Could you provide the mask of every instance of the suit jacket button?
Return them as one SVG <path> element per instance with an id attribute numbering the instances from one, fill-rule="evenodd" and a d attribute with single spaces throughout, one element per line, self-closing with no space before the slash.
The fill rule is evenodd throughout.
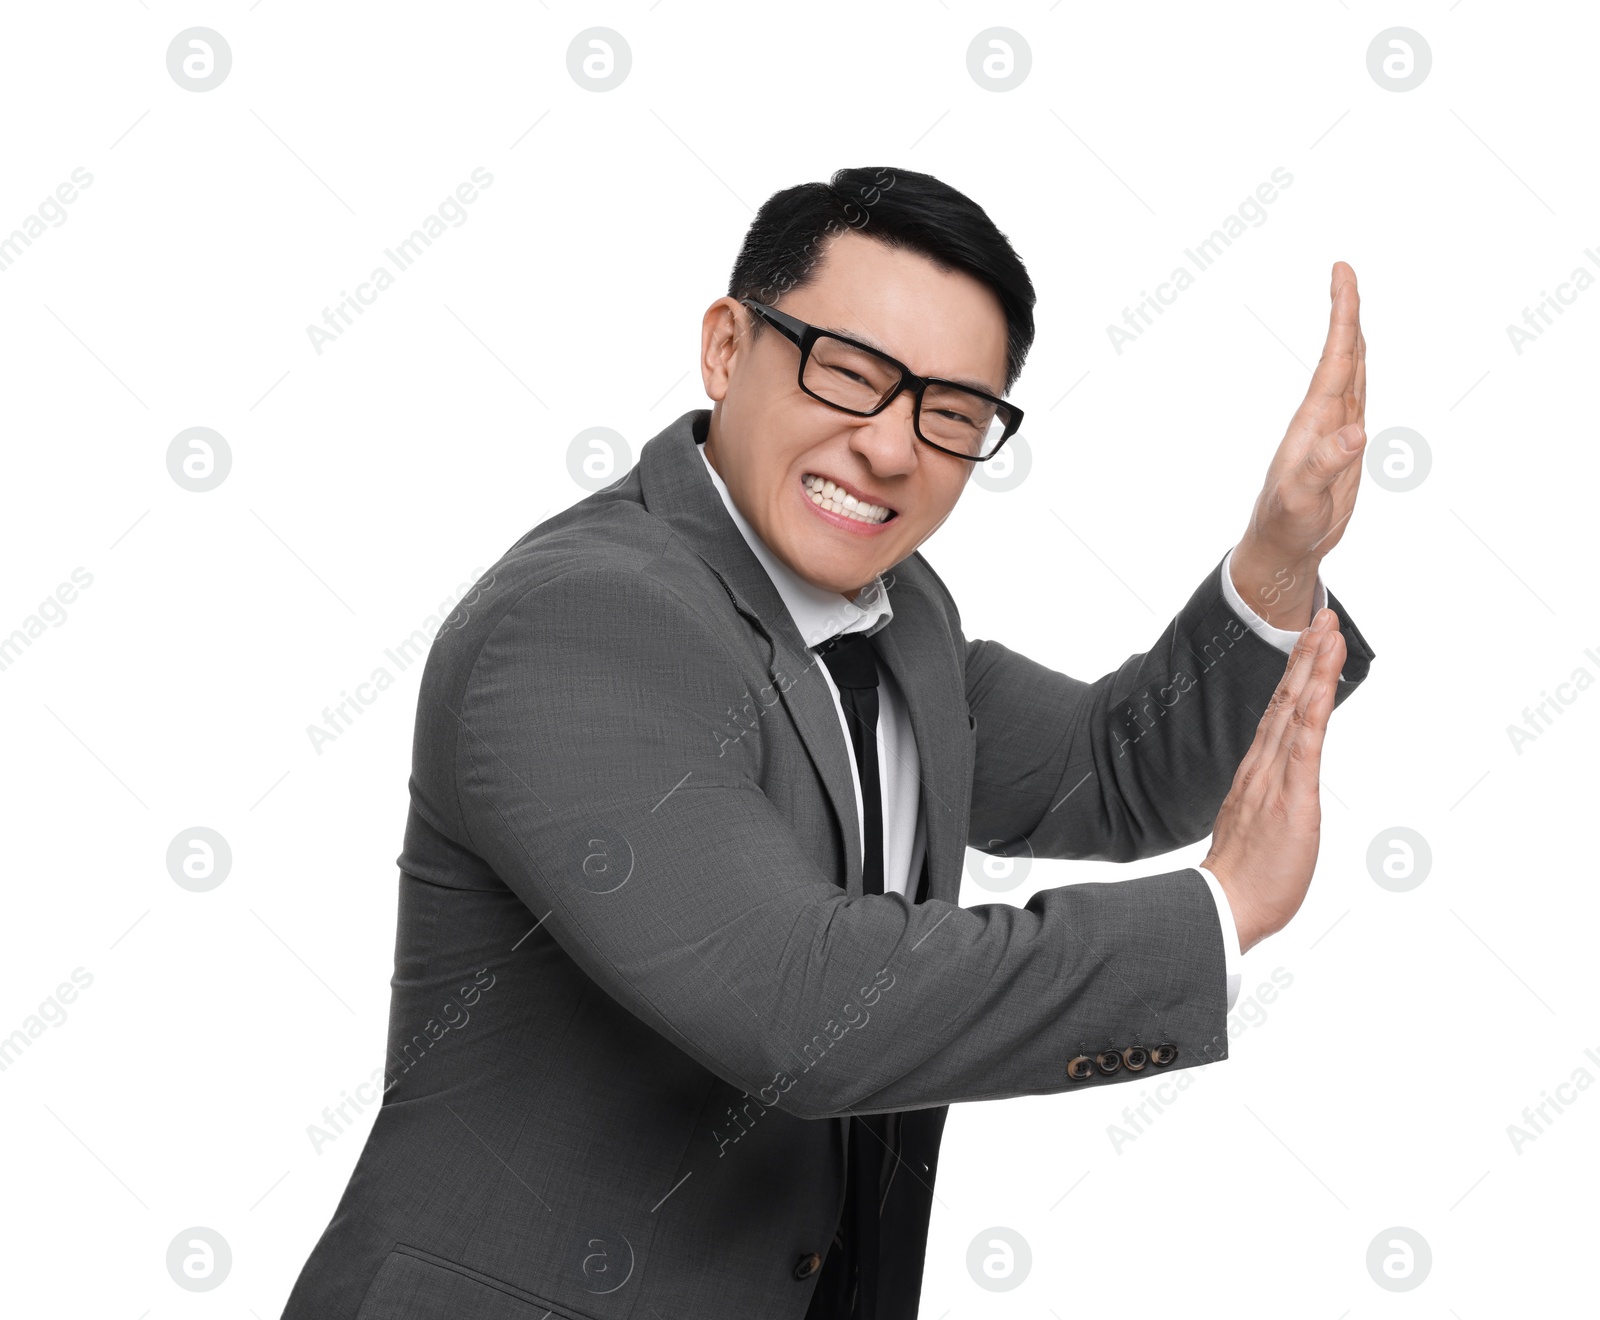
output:
<path id="1" fill-rule="evenodd" d="M 1100 1073 L 1107 1076 L 1115 1074 L 1122 1065 L 1122 1057 L 1117 1051 L 1103 1051 L 1096 1055 L 1094 1061 L 1095 1066 Z"/>
<path id="2" fill-rule="evenodd" d="M 796 1281 L 802 1281 L 814 1274 L 821 1268 L 822 1258 L 818 1253 L 813 1252 L 800 1257 L 794 1268 L 793 1274 Z"/>
<path id="3" fill-rule="evenodd" d="M 1136 1045 L 1123 1050 L 1121 1056 L 1123 1065 L 1129 1072 L 1137 1072 L 1143 1070 L 1150 1061 L 1150 1054 L 1143 1048 Z"/>
<path id="4" fill-rule="evenodd" d="M 1176 1059 L 1178 1052 L 1176 1045 L 1169 1043 L 1162 1043 L 1149 1051 L 1151 1062 L 1159 1067 L 1164 1067 L 1169 1065 Z"/>
<path id="5" fill-rule="evenodd" d="M 1070 1060 L 1066 1067 L 1067 1076 L 1074 1081 L 1084 1080 L 1092 1075 L 1093 1061 L 1086 1055 L 1079 1055 Z"/>

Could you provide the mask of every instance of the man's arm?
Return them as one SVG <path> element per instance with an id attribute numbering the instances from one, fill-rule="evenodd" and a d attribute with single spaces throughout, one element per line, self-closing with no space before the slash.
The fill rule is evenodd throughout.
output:
<path id="1" fill-rule="evenodd" d="M 1194 869 L 1118 883 L 1063 886 L 1036 894 L 1024 908 L 1002 903 L 969 908 L 894 894 L 849 898 L 817 864 L 815 847 L 761 790 L 759 772 L 772 752 L 760 727 L 729 745 L 724 714 L 752 682 L 669 585 L 637 570 L 577 568 L 505 602 L 486 601 L 465 628 L 440 636 L 424 680 L 412 785 L 415 804 L 441 831 L 484 860 L 603 991 L 718 1075 L 805 1118 L 871 1113 L 1084 1088 L 1161 1069 L 1069 1080 L 1066 1065 L 1077 1056 L 1174 1045 L 1176 1069 L 1227 1057 L 1222 944 L 1216 910 Z"/>
<path id="2" fill-rule="evenodd" d="M 1284 670 L 1285 653 L 1246 625 L 1225 596 L 1220 560 L 1151 647 L 1092 683 L 1058 673 L 994 641 L 967 641 L 966 690 L 978 731 L 969 844 L 984 851 L 1121 862 L 1158 856 L 1206 837 Z M 1337 706 L 1365 679 L 1373 652 L 1335 596 L 1326 594 L 1349 649 L 1333 703 Z"/>

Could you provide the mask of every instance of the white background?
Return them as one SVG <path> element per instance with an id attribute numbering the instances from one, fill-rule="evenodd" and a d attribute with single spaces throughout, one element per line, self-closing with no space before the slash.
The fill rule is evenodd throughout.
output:
<path id="1" fill-rule="evenodd" d="M 1370 360 L 1369 435 L 1409 426 L 1432 450 L 1428 479 L 1400 494 L 1366 478 L 1353 520 L 1323 575 L 1379 655 L 1327 738 L 1322 861 L 1300 917 L 1249 955 L 1233 1053 L 1120 1148 L 1108 1132 L 1140 1085 L 954 1108 L 947 1128 L 923 1292 L 925 1317 L 1064 1317 L 1107 1304 L 1126 1316 L 1484 1316 L 1591 1310 L 1599 1087 L 1516 1147 L 1507 1128 L 1581 1067 L 1600 1079 L 1594 861 L 1573 835 L 1592 812 L 1598 691 L 1589 686 L 1519 755 L 1506 729 L 1580 667 L 1600 677 L 1592 550 L 1598 291 L 1585 291 L 1520 355 L 1505 330 L 1600 247 L 1594 156 L 1596 16 L 1589 7 L 1339 3 L 1113 7 L 1077 3 L 354 5 L 117 3 L 7 6 L 0 56 L 0 235 L 20 225 L 81 166 L 94 180 L 0 275 L 5 464 L 0 635 L 20 626 L 80 566 L 94 580 L 0 675 L 8 866 L 0 1034 L 22 1028 L 77 967 L 94 980 L 2 1073 L 8 1314 L 274 1317 L 343 1189 L 371 1117 L 315 1152 L 306 1128 L 382 1063 L 417 664 L 318 755 L 305 730 L 532 525 L 585 495 L 566 470 L 572 437 L 605 425 L 639 447 L 703 396 L 695 363 L 701 312 L 721 293 L 752 210 L 774 190 L 860 164 L 930 171 L 979 200 L 1024 256 L 1039 292 L 1037 343 L 1016 391 L 1034 468 L 1013 492 L 969 491 L 925 552 L 961 602 L 966 629 L 1088 680 L 1144 649 L 1237 537 L 1324 338 L 1331 262 L 1358 270 Z M 1117 354 L 1105 331 L 1281 165 L 1294 183 L 1141 338 Z M 494 179 L 453 227 L 319 355 L 306 330 L 481 165 Z M 229 1241 L 233 1270 L 216 1292 L 186 1293 L 166 1273 L 168 1242 L 198 1224 Z M 193 894 L 167 875 L 168 842 L 198 824 L 227 838 L 234 864 L 220 888 Z M 1415 1292 L 1386 1292 L 1367 1273 L 1367 1245 L 1392 1225 L 1422 1234 L 1434 1264 Z M 966 1270 L 967 1245 L 993 1225 L 1024 1235 L 1033 1270 L 1012 1292 L 980 1290 Z M 1415 91 L 1386 91 L 1367 72 L 1368 43 L 1396 24 L 1425 36 L 1434 65 Z M 167 72 L 168 43 L 195 24 L 225 36 L 233 69 L 214 91 L 186 91 Z M 571 39 L 598 24 L 626 39 L 633 69 L 615 91 L 586 91 L 566 71 Z M 185 491 L 167 473 L 168 444 L 192 425 L 224 435 L 232 471 L 209 493 Z M 1033 67 L 1015 91 L 989 91 L 967 73 L 968 43 L 997 24 L 1026 40 Z M 1396 825 L 1428 840 L 1432 872 L 1406 894 L 1373 883 L 1368 845 Z M 1153 873 L 1198 861 L 1205 845 L 1135 867 L 1039 862 L 1023 888 Z M 1277 967 L 1293 984 L 1263 1009 L 1247 1002 Z"/>

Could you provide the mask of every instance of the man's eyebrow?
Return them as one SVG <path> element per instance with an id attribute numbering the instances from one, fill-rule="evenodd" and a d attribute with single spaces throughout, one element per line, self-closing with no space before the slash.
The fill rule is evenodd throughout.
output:
<path id="1" fill-rule="evenodd" d="M 891 358 L 900 360 L 868 332 L 831 325 L 818 324 L 819 329 L 854 340 L 873 348 Z M 1000 391 L 995 390 L 987 383 L 972 377 L 939 376 L 938 379 L 973 390 L 982 394 L 997 397 L 1003 397 Z"/>

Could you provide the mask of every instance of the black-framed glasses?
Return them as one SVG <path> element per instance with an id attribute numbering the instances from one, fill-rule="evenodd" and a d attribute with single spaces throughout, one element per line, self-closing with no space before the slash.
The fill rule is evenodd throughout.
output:
<path id="1" fill-rule="evenodd" d="M 920 376 L 889 355 L 847 337 L 808 324 L 770 306 L 746 297 L 740 301 L 799 348 L 798 384 L 807 395 L 844 412 L 863 417 L 877 416 L 906 389 L 913 393 L 913 429 L 919 439 L 937 449 L 974 462 L 987 461 L 1021 427 L 1022 410 L 1000 398 L 951 381 Z"/>

